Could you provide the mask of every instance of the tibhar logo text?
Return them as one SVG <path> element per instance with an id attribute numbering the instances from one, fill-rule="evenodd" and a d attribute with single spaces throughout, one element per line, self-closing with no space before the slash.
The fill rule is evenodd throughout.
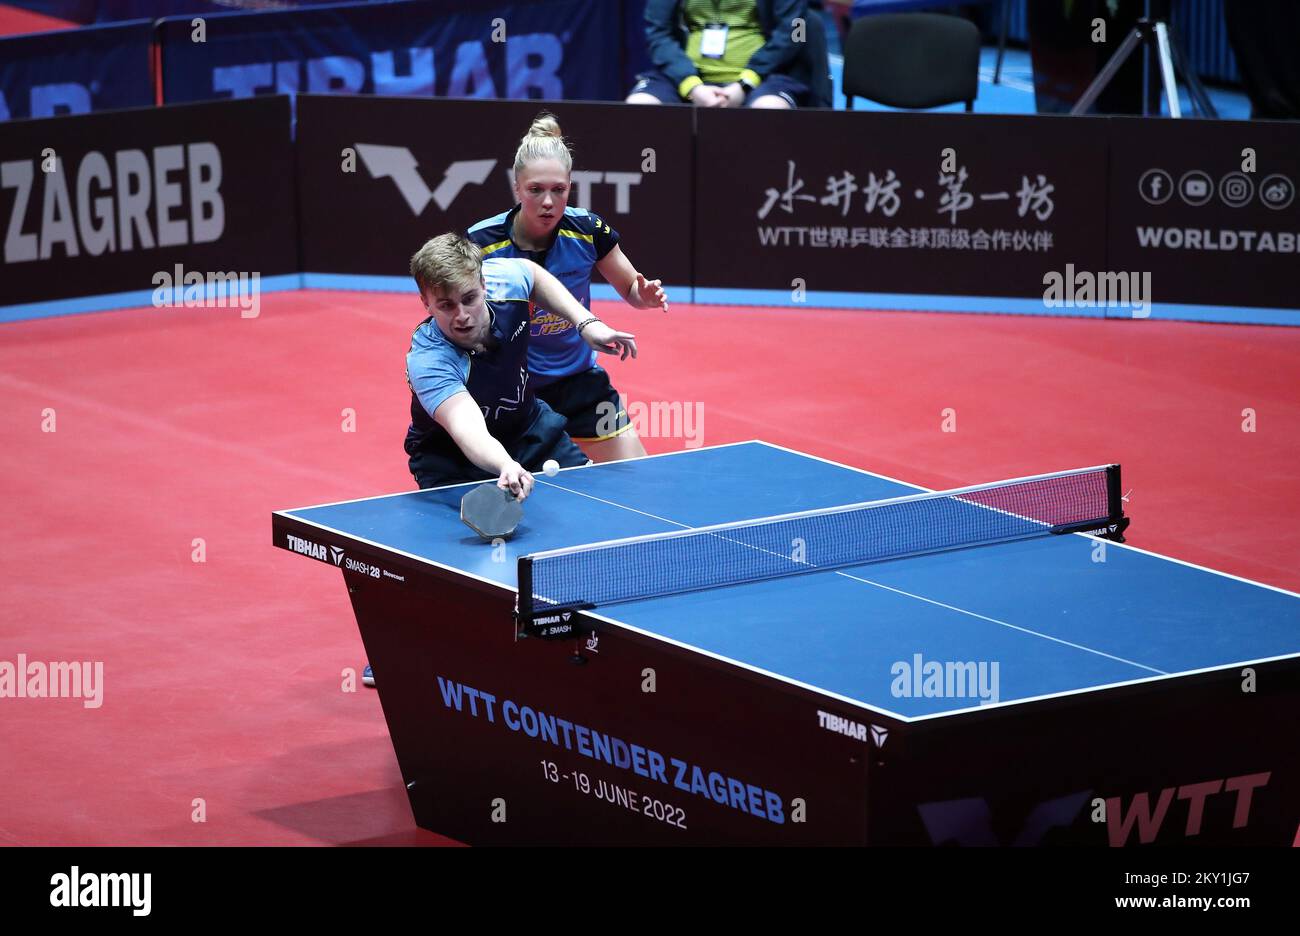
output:
<path id="1" fill-rule="evenodd" d="M 860 741 L 866 741 L 868 736 L 866 726 L 860 723 L 818 709 L 817 714 L 819 726 L 827 730 L 836 732 Z"/>
<path id="2" fill-rule="evenodd" d="M 327 556 L 326 547 L 306 540 L 292 534 L 285 534 L 288 548 L 293 551 L 323 561 L 331 561 Z"/>
<path id="3" fill-rule="evenodd" d="M 1046 308 L 1119 308 L 1131 308 L 1132 318 L 1148 318 L 1151 311 L 1151 272 L 1102 272 L 1076 271 L 1073 264 L 1066 264 L 1064 274 L 1054 271 L 1044 274 L 1042 281 L 1045 287 L 1044 304 Z"/>
<path id="4" fill-rule="evenodd" d="M 28 108 L 26 116 L 32 119 L 61 115 L 89 113 L 93 110 L 91 88 L 76 82 L 57 82 L 30 86 L 27 94 Z M 5 89 L 0 89 L 0 122 L 14 118 L 9 101 L 20 102 L 22 95 L 21 90 L 10 93 L 7 99 Z"/>
<path id="5" fill-rule="evenodd" d="M 58 157 L 51 172 L 43 172 L 36 159 L 0 162 L 0 188 L 15 190 L 4 239 L 4 263 L 15 263 L 50 259 L 57 252 L 68 258 L 218 241 L 225 229 L 224 201 L 221 195 L 222 163 L 220 151 L 211 141 L 102 153 L 94 150 L 83 155 L 74 168 Z"/>
<path id="6" fill-rule="evenodd" d="M 51 878 L 50 904 L 54 907 L 75 908 L 91 908 L 130 907 L 133 915 L 139 917 L 148 916 L 151 911 L 151 873 L 83 873 L 75 864 L 68 873 L 56 873 Z"/>
<path id="7" fill-rule="evenodd" d="M 26 654 L 19 653 L 15 662 L 0 659 L 0 699 L 15 698 L 81 698 L 86 709 L 97 709 L 103 704 L 104 666 L 103 661 L 76 661 L 58 662 L 28 661 Z"/>
<path id="8" fill-rule="evenodd" d="M 371 52 L 366 60 L 342 55 L 323 56 L 302 61 L 292 60 L 213 67 L 212 89 L 218 97 L 244 98 L 266 93 L 363 93 L 369 80 L 370 90 L 377 95 L 433 96 L 488 99 L 495 98 L 561 100 L 567 95 L 559 73 L 564 61 L 564 46 L 559 36 L 549 33 L 511 34 L 504 46 L 505 89 L 499 88 L 489 67 L 488 45 L 477 40 L 458 43 L 449 63 L 443 59 L 441 79 L 432 47 L 419 47 Z"/>

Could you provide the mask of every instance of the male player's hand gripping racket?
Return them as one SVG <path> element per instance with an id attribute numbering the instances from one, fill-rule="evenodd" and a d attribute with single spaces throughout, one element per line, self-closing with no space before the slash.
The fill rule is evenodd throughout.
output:
<path id="1" fill-rule="evenodd" d="M 462 521 L 487 541 L 507 538 L 513 534 L 523 517 L 522 498 L 497 482 L 483 484 L 473 489 L 462 498 L 460 514 Z M 553 460 L 548 460 L 543 467 L 545 474 L 553 477 L 558 471 L 558 464 Z"/>

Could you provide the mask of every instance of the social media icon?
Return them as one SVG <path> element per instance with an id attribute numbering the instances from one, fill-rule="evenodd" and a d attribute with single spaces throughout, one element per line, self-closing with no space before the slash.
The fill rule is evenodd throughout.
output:
<path id="1" fill-rule="evenodd" d="M 1212 181 L 1205 172 L 1198 170 L 1191 170 L 1184 174 L 1179 181 L 1179 192 L 1184 202 L 1190 205 L 1197 206 L 1205 204 L 1213 194 L 1214 188 Z"/>
<path id="2" fill-rule="evenodd" d="M 1275 210 L 1283 209 L 1290 205 L 1295 195 L 1295 187 L 1291 180 L 1285 176 L 1278 174 L 1274 174 L 1265 178 L 1260 185 L 1260 199 L 1268 207 Z"/>
<path id="3" fill-rule="evenodd" d="M 1170 198 L 1174 191 L 1173 181 L 1170 175 L 1162 169 L 1154 168 L 1146 171 L 1141 177 L 1138 185 L 1139 193 L 1148 204 L 1157 205 L 1162 204 Z"/>
<path id="4" fill-rule="evenodd" d="M 1219 184 L 1219 195 L 1224 204 L 1230 207 L 1242 207 L 1250 201 L 1254 194 L 1254 183 L 1248 176 L 1240 172 L 1231 172 L 1222 177 Z"/>

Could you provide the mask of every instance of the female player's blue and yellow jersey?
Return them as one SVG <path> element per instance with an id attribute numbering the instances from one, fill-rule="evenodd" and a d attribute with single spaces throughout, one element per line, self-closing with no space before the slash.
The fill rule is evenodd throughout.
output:
<path id="1" fill-rule="evenodd" d="M 481 248 L 483 258 L 516 257 L 532 260 L 553 275 L 589 310 L 592 268 L 618 244 L 619 236 L 605 220 L 583 208 L 567 207 L 558 225 L 552 246 L 544 251 L 526 251 L 517 246 L 510 236 L 520 205 L 477 223 L 468 230 L 468 238 Z M 528 358 L 529 371 L 538 388 L 562 378 L 588 371 L 596 364 L 596 353 L 577 333 L 572 323 L 540 307 L 534 306 Z"/>

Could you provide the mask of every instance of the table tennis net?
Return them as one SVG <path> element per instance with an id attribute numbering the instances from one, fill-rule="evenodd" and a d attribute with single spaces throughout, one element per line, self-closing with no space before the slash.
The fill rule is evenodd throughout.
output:
<path id="1" fill-rule="evenodd" d="M 526 620 L 568 609 L 586 609 L 620 602 L 721 587 L 1056 533 L 1104 530 L 1123 522 L 1118 465 L 1110 465 L 935 492 L 609 541 L 536 553 L 519 559 L 519 615 Z"/>

